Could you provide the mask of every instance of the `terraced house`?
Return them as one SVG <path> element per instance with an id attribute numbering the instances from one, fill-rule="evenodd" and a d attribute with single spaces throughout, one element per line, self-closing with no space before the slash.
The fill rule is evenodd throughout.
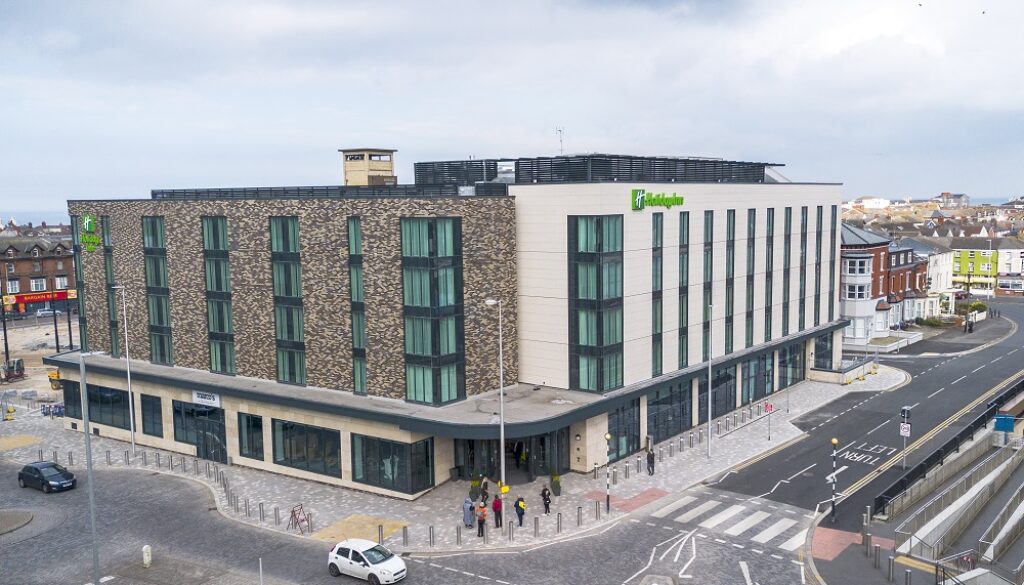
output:
<path id="1" fill-rule="evenodd" d="M 510 483 L 549 473 L 585 472 L 838 366 L 843 326 L 837 306 L 840 186 L 833 184 L 788 182 L 767 164 L 705 159 L 592 155 L 416 163 L 413 184 L 397 184 L 391 149 L 344 149 L 345 186 L 158 190 L 148 199 L 69 202 L 76 229 L 83 345 L 106 354 L 86 356 L 91 417 L 100 434 L 127 439 L 134 415 L 137 442 L 188 454 L 410 499 L 451 478 L 496 476 L 501 450 L 508 452 Z M 49 357 L 64 379 L 69 428 L 78 428 L 81 415 L 77 351 Z M 504 387 L 506 443 L 498 444 L 499 385 Z M 125 326 L 130 347 L 133 404 L 129 399 L 124 357 Z M 120 290 L 126 291 L 127 315 L 117 309 Z"/>

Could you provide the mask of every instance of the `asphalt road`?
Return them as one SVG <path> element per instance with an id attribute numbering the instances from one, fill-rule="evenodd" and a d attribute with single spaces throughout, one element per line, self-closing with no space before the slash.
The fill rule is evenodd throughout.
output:
<path id="1" fill-rule="evenodd" d="M 851 531 L 860 530 L 861 515 L 877 494 L 894 482 L 902 472 L 903 439 L 899 436 L 900 410 L 902 406 L 912 406 L 912 434 L 909 444 L 931 431 L 1004 380 L 1020 376 L 1024 365 L 1024 330 L 1018 329 L 1012 336 L 986 349 L 962 356 L 883 358 L 881 362 L 904 370 L 913 376 L 911 381 L 896 391 L 851 394 L 794 422 L 808 434 L 802 440 L 725 478 L 716 488 L 754 495 L 812 510 L 827 506 L 832 495 L 826 476 L 832 473 L 832 438 L 837 438 L 837 468 L 845 468 L 837 474 L 839 493 L 853 484 L 860 488 L 845 497 L 837 508 L 835 528 Z M 984 409 L 986 400 L 981 400 L 980 404 L 967 410 L 923 445 L 907 455 L 907 466 L 915 465 Z M 1019 323 L 1024 319 L 1024 302 L 997 299 L 992 305 L 1002 311 L 1002 316 Z M 879 470 L 894 457 L 899 462 L 884 470 Z M 775 489 L 767 495 L 765 486 Z"/>

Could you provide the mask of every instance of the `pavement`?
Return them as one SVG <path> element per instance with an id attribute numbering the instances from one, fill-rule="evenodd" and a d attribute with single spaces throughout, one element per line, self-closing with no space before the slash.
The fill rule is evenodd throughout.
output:
<path id="1" fill-rule="evenodd" d="M 950 354 L 973 350 L 984 345 L 1000 339 L 1014 332 L 1017 326 L 1015 322 L 1007 317 L 995 317 L 983 320 L 976 324 L 972 333 L 965 333 L 961 327 L 953 327 L 945 328 L 936 335 L 928 337 L 922 341 L 900 349 L 899 355 Z"/>
<path id="2" fill-rule="evenodd" d="M 846 386 L 806 381 L 769 398 L 775 405 L 768 439 L 769 416 L 755 405 L 737 413 L 738 428 L 733 428 L 732 420 L 722 426 L 722 435 L 712 440 L 713 459 L 708 460 L 702 432 L 695 429 L 694 446 L 690 447 L 688 434 L 659 446 L 655 476 L 637 472 L 635 457 L 612 465 L 615 477 L 609 513 L 604 510 L 606 471 L 601 468 L 596 479 L 593 474 L 563 474 L 561 496 L 554 498 L 551 515 L 543 516 L 539 495 L 546 478 L 512 488 L 511 497 L 523 495 L 529 505 L 525 524 L 509 539 L 507 529 L 500 535 L 491 524 L 487 542 L 473 534 L 460 534 L 462 503 L 468 493 L 468 481 L 448 481 L 415 501 L 408 502 L 243 467 L 207 466 L 208 462 L 147 448 L 125 463 L 126 443 L 103 437 L 93 437 L 94 462 L 97 467 L 122 470 L 128 467 L 184 477 L 203 484 L 216 498 L 217 510 L 230 519 L 267 529 L 295 533 L 288 528 L 289 510 L 298 503 L 312 516 L 313 538 L 334 542 L 345 536 L 377 539 L 379 525 L 384 527 L 385 543 L 397 550 L 429 552 L 480 550 L 536 545 L 597 530 L 700 481 L 726 474 L 730 469 L 799 438 L 804 434 L 792 421 L 849 393 L 876 392 L 905 382 L 905 375 L 897 369 L 883 367 L 878 374 Z M 25 463 L 40 458 L 51 459 L 56 449 L 59 460 L 79 472 L 85 471 L 82 433 L 63 430 L 61 420 L 23 414 L 0 426 L 0 457 Z M 217 470 L 225 474 L 231 494 L 237 497 L 237 508 L 215 476 Z M 408 531 L 408 544 L 403 543 L 403 527 Z M 558 515 L 561 514 L 562 531 L 558 532 Z M 259 516 L 260 503 L 265 511 L 262 521 Z M 433 526 L 433 547 L 428 539 Z M 281 522 L 275 522 L 275 507 Z"/>

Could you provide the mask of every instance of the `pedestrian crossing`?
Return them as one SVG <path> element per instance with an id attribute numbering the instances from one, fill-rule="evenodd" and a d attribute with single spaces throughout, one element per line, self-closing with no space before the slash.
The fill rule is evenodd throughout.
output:
<path id="1" fill-rule="evenodd" d="M 751 500 L 736 504 L 722 503 L 730 497 L 724 496 L 714 499 L 715 493 L 705 494 L 713 496 L 709 499 L 688 494 L 651 513 L 653 518 L 684 524 L 694 524 L 701 529 L 719 532 L 729 536 L 748 540 L 759 545 L 770 546 L 793 552 L 805 543 L 807 532 L 807 522 L 800 522 L 794 510 L 760 500 Z M 772 507 L 771 512 L 763 508 Z"/>

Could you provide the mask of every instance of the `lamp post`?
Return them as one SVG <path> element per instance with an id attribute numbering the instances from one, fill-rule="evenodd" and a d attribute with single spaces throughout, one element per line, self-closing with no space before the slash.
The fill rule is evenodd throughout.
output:
<path id="1" fill-rule="evenodd" d="M 707 433 L 708 437 L 707 446 L 707 456 L 710 460 L 712 453 L 712 435 L 713 435 L 711 422 L 713 417 L 712 402 L 712 374 L 713 338 L 712 331 L 713 333 L 713 304 L 708 304 L 708 364 L 707 377 L 708 381 L 707 404 L 708 417 L 707 424 Z"/>
<path id="2" fill-rule="evenodd" d="M 57 315 L 56 300 L 56 292 L 54 289 L 50 294 L 50 301 L 49 303 L 52 316 L 54 330 L 55 346 L 57 352 L 59 353 L 60 349 L 59 328 L 59 324 Z"/>
<path id="3" fill-rule="evenodd" d="M 2 327 L 4 339 L 4 363 L 5 365 L 10 362 L 8 339 L 6 312 L 6 304 L 4 297 L 7 293 L 8 280 L 4 278 L 0 280 L 2 287 L 0 290 L 0 321 L 2 321 Z"/>
<path id="4" fill-rule="evenodd" d="M 833 470 L 832 481 L 832 494 L 831 501 L 830 522 L 834 524 L 835 523 L 836 501 L 836 489 L 837 479 L 836 475 L 837 457 L 837 452 L 838 438 L 831 438 L 832 448 L 832 466 Z"/>
<path id="5" fill-rule="evenodd" d="M 606 444 L 606 457 L 608 460 L 606 463 L 606 513 L 610 513 L 610 442 L 612 438 L 609 432 L 605 434 Z"/>
<path id="6" fill-rule="evenodd" d="M 85 440 L 85 448 L 87 472 L 87 488 L 89 504 L 89 514 L 92 543 L 92 559 L 93 583 L 100 583 L 100 576 L 98 546 L 96 528 L 94 487 L 91 448 L 91 433 L 89 423 L 89 403 L 87 390 L 85 358 L 92 355 L 99 355 L 103 352 L 80 353 L 79 359 L 80 373 L 80 389 L 82 409 L 83 429 Z"/>
<path id="7" fill-rule="evenodd" d="M 997 267 L 992 255 L 992 239 L 988 239 L 989 262 L 990 266 L 989 275 L 988 275 L 991 279 L 990 298 L 994 296 L 994 291 L 995 291 Z"/>
<path id="8" fill-rule="evenodd" d="M 500 483 L 498 491 L 501 495 L 506 484 L 505 467 L 505 444 L 504 411 L 504 382 L 503 359 L 503 334 L 502 301 L 499 299 L 487 299 L 484 303 L 488 306 L 497 306 L 499 321 L 499 350 L 498 354 L 499 362 L 499 447 L 500 473 Z"/>
<path id="9" fill-rule="evenodd" d="M 120 291 L 122 298 L 122 314 L 124 325 L 125 357 L 126 369 L 127 389 L 129 396 L 129 414 L 131 446 L 133 458 L 136 454 L 135 431 L 135 414 L 134 401 L 131 383 L 130 356 L 129 350 L 128 319 L 126 307 L 126 299 L 127 289 L 125 285 L 116 285 L 111 288 Z"/>

